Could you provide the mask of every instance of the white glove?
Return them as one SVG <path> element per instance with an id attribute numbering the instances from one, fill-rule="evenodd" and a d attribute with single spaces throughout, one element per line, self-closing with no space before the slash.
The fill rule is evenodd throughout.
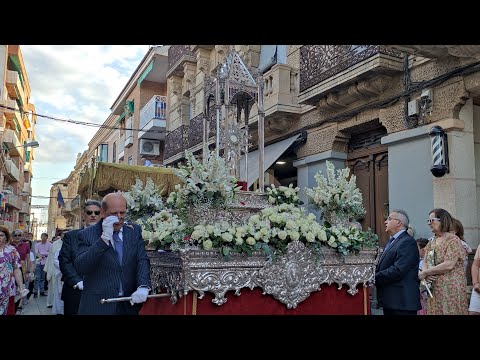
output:
<path id="1" fill-rule="evenodd" d="M 83 282 L 84 281 L 81 281 L 79 282 L 75 285 L 77 289 L 82 290 L 84 289 Z"/>
<path id="2" fill-rule="evenodd" d="M 113 244 L 113 234 L 114 228 L 113 230 L 113 225 L 119 221 L 118 217 L 113 215 L 111 216 L 106 217 L 108 218 L 103 219 L 102 226 L 102 233 L 101 237 L 108 245 L 108 242 L 112 242 L 112 246 Z"/>
<path id="3" fill-rule="evenodd" d="M 149 291 L 149 289 L 144 287 L 140 287 L 131 295 L 131 299 L 130 302 L 132 306 L 136 303 L 141 303 L 146 302 Z"/>

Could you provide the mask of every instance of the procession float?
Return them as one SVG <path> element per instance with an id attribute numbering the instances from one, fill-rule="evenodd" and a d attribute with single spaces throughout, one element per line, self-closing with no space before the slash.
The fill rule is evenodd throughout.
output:
<path id="1" fill-rule="evenodd" d="M 266 193 L 242 191 L 222 159 L 211 153 L 203 164 L 188 152 L 187 164 L 175 171 L 182 181 L 164 201 L 160 191 L 149 178 L 145 185 L 140 179 L 126 194 L 130 219 L 142 226 L 142 235 L 147 244 L 151 265 L 151 278 L 155 293 L 168 293 L 169 297 L 149 299 L 142 310 L 144 314 L 369 314 L 368 285 L 373 283 L 377 249 L 377 237 L 369 231 L 363 231 L 351 224 L 350 220 L 364 214 L 361 195 L 355 184 L 355 175 L 349 176 L 349 169 L 335 170 L 332 163 L 327 162 L 326 178 L 319 172 L 316 176 L 318 186 L 305 191 L 310 201 L 322 211 L 322 222 L 317 222 L 317 216 L 300 208 L 299 189 L 292 186 L 268 187 Z"/>
<path id="2" fill-rule="evenodd" d="M 301 190 L 293 185 L 264 187 L 265 158 L 264 137 L 263 84 L 261 74 L 256 75 L 246 68 L 238 54 L 232 50 L 224 64 L 218 67 L 215 75 L 206 79 L 204 91 L 203 147 L 200 154 L 185 153 L 186 163 L 172 170 L 180 181 L 165 199 L 161 196 L 163 189 L 149 179 L 137 182 L 126 194 L 130 219 L 142 226 L 142 235 L 149 249 L 153 292 L 165 296 L 148 299 L 142 309 L 141 314 L 362 314 L 370 314 L 368 286 L 374 282 L 375 264 L 378 253 L 377 236 L 370 231 L 363 231 L 351 223 L 364 215 L 361 193 L 356 186 L 356 177 L 349 174 L 349 169 L 335 169 L 331 162 L 326 163 L 325 176 L 320 171 L 315 177 L 318 186 Z M 256 111 L 257 147 L 255 161 L 249 161 L 250 113 L 254 106 Z M 252 164 L 257 165 L 258 191 L 247 191 L 252 183 Z M 317 209 L 317 213 L 308 213 L 302 205 L 300 197 Z M 212 124 L 214 139 L 210 137 Z"/>

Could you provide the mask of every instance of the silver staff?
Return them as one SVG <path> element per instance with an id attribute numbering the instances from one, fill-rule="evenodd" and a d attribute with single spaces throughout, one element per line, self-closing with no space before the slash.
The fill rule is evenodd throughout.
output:
<path id="1" fill-rule="evenodd" d="M 127 301 L 129 301 L 133 298 L 131 297 L 117 297 L 119 298 L 115 298 L 101 299 L 100 302 L 102 304 L 109 303 Z M 163 293 L 159 294 L 152 294 L 147 296 L 147 298 L 153 298 L 168 297 L 172 296 L 168 293 Z"/>

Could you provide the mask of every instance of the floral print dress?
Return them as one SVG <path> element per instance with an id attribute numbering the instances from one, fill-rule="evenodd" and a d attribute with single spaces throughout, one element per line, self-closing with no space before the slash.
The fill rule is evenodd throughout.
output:
<path id="1" fill-rule="evenodd" d="M 16 290 L 14 274 L 14 269 L 21 268 L 20 256 L 17 250 L 13 246 L 7 245 L 0 251 L 0 315 L 5 315 L 7 311 L 10 296 L 15 296 Z"/>
<path id="2" fill-rule="evenodd" d="M 465 255 L 465 251 L 458 237 L 452 234 L 446 233 L 443 241 L 439 244 L 436 238 L 432 239 L 425 248 L 426 252 L 427 268 L 437 265 L 447 260 L 451 260 L 455 261 L 455 265 L 452 270 L 440 275 L 436 275 L 436 280 L 433 282 L 432 291 L 433 298 L 428 297 L 427 311 L 427 315 L 468 315 L 468 304 L 465 272 L 463 262 Z"/>

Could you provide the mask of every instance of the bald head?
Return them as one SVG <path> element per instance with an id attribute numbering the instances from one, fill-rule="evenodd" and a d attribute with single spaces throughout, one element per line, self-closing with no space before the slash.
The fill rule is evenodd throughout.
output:
<path id="1" fill-rule="evenodd" d="M 105 218 L 109 216 L 117 216 L 120 221 L 114 224 L 114 230 L 119 230 L 123 225 L 126 214 L 127 203 L 125 197 L 120 193 L 109 193 L 103 198 L 102 203 L 102 218 Z"/>

